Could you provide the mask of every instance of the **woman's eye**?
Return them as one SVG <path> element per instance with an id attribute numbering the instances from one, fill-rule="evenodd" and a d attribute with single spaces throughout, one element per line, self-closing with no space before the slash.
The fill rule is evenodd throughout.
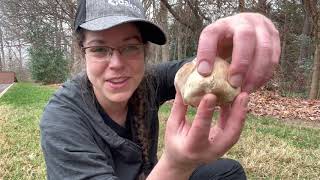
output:
<path id="1" fill-rule="evenodd" d="M 103 47 L 92 47 L 90 51 L 93 52 L 101 53 L 102 52 L 107 52 L 107 49 Z"/>
<path id="2" fill-rule="evenodd" d="M 130 45 L 124 48 L 126 49 L 124 50 L 129 51 L 135 51 L 139 49 L 136 45 Z"/>

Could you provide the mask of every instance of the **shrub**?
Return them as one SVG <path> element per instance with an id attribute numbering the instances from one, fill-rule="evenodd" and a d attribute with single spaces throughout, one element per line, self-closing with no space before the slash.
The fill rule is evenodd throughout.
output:
<path id="1" fill-rule="evenodd" d="M 31 46 L 29 49 L 29 55 L 30 57 L 29 66 L 32 76 L 33 79 L 39 82 L 41 82 L 45 84 L 58 83 L 65 81 L 68 75 L 68 63 L 61 50 L 55 48 L 48 45 L 43 45 L 39 46 Z"/>

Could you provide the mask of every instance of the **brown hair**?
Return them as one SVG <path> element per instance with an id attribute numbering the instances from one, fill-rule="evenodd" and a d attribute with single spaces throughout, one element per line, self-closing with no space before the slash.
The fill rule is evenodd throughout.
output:
<path id="1" fill-rule="evenodd" d="M 133 139 L 132 140 L 141 147 L 142 151 L 143 164 L 142 169 L 143 172 L 149 172 L 150 164 L 150 157 L 149 159 L 150 151 L 151 139 L 149 138 L 150 130 L 150 125 L 151 119 L 149 119 L 155 103 L 155 94 L 153 85 L 152 74 L 153 69 L 147 66 L 148 53 L 149 55 L 147 42 L 143 38 L 143 43 L 146 44 L 145 55 L 145 62 L 146 68 L 143 79 L 129 100 L 128 105 L 132 110 L 132 121 L 130 122 L 132 135 Z M 80 28 L 75 34 L 76 39 L 79 50 L 82 47 L 85 36 L 84 35 L 84 31 Z M 86 78 L 90 87 L 92 87 L 92 85 L 88 78 Z M 139 179 L 145 179 L 145 177 L 142 173 L 142 176 L 140 175 Z M 94 98 L 94 94 L 92 90 L 92 94 Z M 83 57 L 83 52 L 81 52 Z"/>

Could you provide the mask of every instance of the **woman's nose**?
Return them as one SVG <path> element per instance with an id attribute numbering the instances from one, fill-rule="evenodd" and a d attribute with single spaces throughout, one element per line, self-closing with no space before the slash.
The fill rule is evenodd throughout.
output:
<path id="1" fill-rule="evenodd" d="M 112 68 L 120 68 L 124 66 L 124 64 L 125 64 L 123 59 L 122 58 L 121 54 L 116 50 L 114 50 L 109 62 L 109 67 Z"/>

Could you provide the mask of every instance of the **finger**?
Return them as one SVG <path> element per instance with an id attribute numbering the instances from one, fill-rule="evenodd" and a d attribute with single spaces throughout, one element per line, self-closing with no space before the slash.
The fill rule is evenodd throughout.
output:
<path id="1" fill-rule="evenodd" d="M 232 108 L 226 124 L 225 131 L 226 133 L 236 137 L 240 135 L 242 129 L 244 124 L 247 111 L 248 107 L 249 97 L 247 93 L 243 92 L 244 93 L 239 94 L 232 106 Z"/>
<path id="2" fill-rule="evenodd" d="M 253 91 L 264 84 L 265 82 L 271 78 L 273 70 L 272 59 L 271 61 L 273 47 L 272 36 L 270 35 L 268 30 L 262 26 L 258 26 L 260 27 L 256 27 L 257 38 L 256 45 L 256 49 L 254 59 L 251 66 L 250 66 L 245 78 L 244 84 L 242 88 L 242 91 L 247 92 L 249 93 Z"/>
<path id="3" fill-rule="evenodd" d="M 243 81 L 248 70 L 249 66 L 252 62 L 253 61 L 254 53 L 256 45 L 256 36 L 254 28 L 247 22 L 243 20 L 242 19 L 242 23 L 237 25 L 234 34 L 233 41 L 233 45 L 232 60 L 231 64 L 229 68 L 229 82 L 232 86 L 237 87 L 241 87 Z"/>
<path id="4" fill-rule="evenodd" d="M 230 114 L 231 110 L 231 106 L 232 108 L 231 104 L 227 104 L 227 105 L 222 106 L 220 110 L 220 116 L 218 121 L 217 122 L 217 126 L 222 129 L 224 129 L 226 125 L 226 123 Z"/>
<path id="5" fill-rule="evenodd" d="M 176 93 L 175 99 L 171 110 L 171 111 L 167 124 L 168 124 L 168 128 L 177 128 L 182 124 L 180 123 L 184 123 L 185 119 L 185 117 L 187 110 L 187 105 L 184 104 L 181 94 L 178 90 Z"/>
<path id="6" fill-rule="evenodd" d="M 248 94 L 244 92 L 240 94 L 239 94 L 232 105 L 232 109 L 231 110 L 228 118 L 227 118 L 225 127 L 219 135 L 219 137 L 216 137 L 215 142 L 215 146 L 222 148 L 219 150 L 227 150 L 233 146 L 238 140 L 240 136 L 244 124 L 247 111 L 247 107 L 249 99 Z"/>
<path id="7" fill-rule="evenodd" d="M 198 107 L 196 115 L 189 132 L 188 135 L 190 144 L 194 144 L 195 143 L 199 144 L 199 141 L 204 141 L 209 138 L 208 137 L 210 131 L 213 114 L 217 100 L 216 96 L 212 94 L 208 94 L 203 97 Z"/>
<path id="8" fill-rule="evenodd" d="M 279 32 L 271 20 L 267 18 L 265 18 L 265 23 L 267 27 L 268 25 L 269 32 L 272 36 L 272 40 L 273 48 L 271 62 L 274 66 L 278 64 L 280 59 L 281 49 L 280 39 Z"/>
<path id="9" fill-rule="evenodd" d="M 222 20 L 218 20 L 218 21 L 204 28 L 200 35 L 198 47 L 197 52 L 197 67 L 198 73 L 202 75 L 203 76 L 207 76 L 211 74 L 214 62 L 217 52 L 217 47 L 219 39 L 223 34 L 226 29 L 226 25 Z"/>
<path id="10" fill-rule="evenodd" d="M 281 50 L 280 39 L 279 32 L 271 20 L 267 18 L 266 17 L 264 22 L 268 30 L 269 34 L 271 34 L 272 38 L 272 42 L 273 48 L 271 62 L 273 65 L 277 65 L 279 62 Z"/>

